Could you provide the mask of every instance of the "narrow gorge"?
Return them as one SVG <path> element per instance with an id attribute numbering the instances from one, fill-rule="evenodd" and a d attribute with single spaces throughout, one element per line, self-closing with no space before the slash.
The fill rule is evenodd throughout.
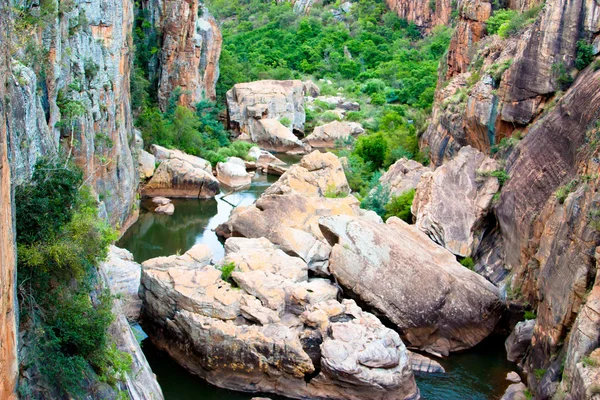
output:
<path id="1" fill-rule="evenodd" d="M 205 399 L 455 400 L 600 399 L 600 155 L 600 4 L 595 0 L 138 0 L 0 0 L 0 399 Z"/>

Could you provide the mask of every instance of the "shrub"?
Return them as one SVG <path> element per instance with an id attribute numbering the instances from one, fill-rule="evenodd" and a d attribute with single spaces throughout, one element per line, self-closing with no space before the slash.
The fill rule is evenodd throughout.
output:
<path id="1" fill-rule="evenodd" d="M 379 183 L 379 178 L 381 177 L 381 173 L 377 172 L 372 177 L 368 188 L 368 192 L 361 203 L 361 208 L 374 211 L 383 218 L 386 214 L 385 206 L 390 202 L 390 191 L 388 186 Z"/>
<path id="2" fill-rule="evenodd" d="M 330 186 L 329 184 L 324 194 L 324 197 L 329 198 L 344 198 L 348 196 L 348 194 L 342 191 L 343 192 L 338 191 L 335 185 L 331 184 Z"/>
<path id="3" fill-rule="evenodd" d="M 535 311 L 527 310 L 524 314 L 524 319 L 527 320 L 533 320 L 537 318 Z"/>
<path id="4" fill-rule="evenodd" d="M 379 169 L 383 166 L 388 150 L 388 144 L 382 133 L 359 137 L 357 141 L 356 150 L 356 154 L 362 158 L 366 162 L 370 162 L 375 169 Z"/>
<path id="5" fill-rule="evenodd" d="M 546 369 L 535 369 L 534 373 L 536 378 L 538 381 L 542 379 L 546 372 Z"/>
<path id="6" fill-rule="evenodd" d="M 282 117 L 279 122 L 283 125 L 287 127 L 290 127 L 292 123 L 292 122 L 289 118 L 285 117 Z"/>
<path id="7" fill-rule="evenodd" d="M 594 59 L 594 50 L 593 45 L 588 43 L 587 41 L 582 39 L 577 42 L 577 54 L 575 62 L 575 65 L 578 70 L 582 70 L 591 63 Z"/>
<path id="8" fill-rule="evenodd" d="M 563 62 L 559 62 L 552 65 L 552 70 L 554 74 L 556 82 L 559 88 L 564 91 L 569 88 L 573 81 L 572 77 L 567 70 L 566 66 Z"/>
<path id="9" fill-rule="evenodd" d="M 231 262 L 225 264 L 220 267 L 221 273 L 221 279 L 223 280 L 231 283 L 231 276 L 236 267 L 235 263 Z"/>
<path id="10" fill-rule="evenodd" d="M 494 12 L 492 16 L 488 19 L 486 23 L 488 35 L 492 35 L 497 34 L 499 31 L 501 26 L 510 22 L 517 15 L 517 11 L 508 9 L 501 9 Z"/>
<path id="11" fill-rule="evenodd" d="M 411 207 L 416 193 L 416 189 L 411 189 L 397 196 L 392 197 L 389 203 L 385 205 L 385 220 L 393 216 L 397 217 L 401 219 L 410 224 L 412 223 L 412 216 Z"/>
<path id="12" fill-rule="evenodd" d="M 579 183 L 579 179 L 574 179 L 565 185 L 560 187 L 555 193 L 555 195 L 557 199 L 560 204 L 564 204 L 569 194 L 574 191 Z"/>
<path id="13" fill-rule="evenodd" d="M 470 257 L 466 257 L 461 260 L 460 259 L 460 264 L 465 267 L 471 270 L 474 270 L 475 264 L 474 260 Z"/>
<path id="14" fill-rule="evenodd" d="M 584 356 L 585 357 L 582 357 L 581 361 L 585 367 L 594 367 L 598 366 L 598 362 L 594 359 L 589 356 Z"/>

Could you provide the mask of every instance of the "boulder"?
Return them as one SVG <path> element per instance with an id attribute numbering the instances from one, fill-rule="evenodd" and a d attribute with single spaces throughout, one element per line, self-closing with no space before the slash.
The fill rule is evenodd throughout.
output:
<path id="1" fill-rule="evenodd" d="M 301 193 L 313 196 L 338 195 L 342 196 L 347 195 L 350 191 L 343 167 L 338 158 L 333 153 L 322 153 L 316 150 L 311 153 L 303 157 L 300 163 L 293 165 L 282 175 L 280 179 L 265 191 L 264 195 L 296 193 Z"/>
<path id="2" fill-rule="evenodd" d="M 217 179 L 222 183 L 229 187 L 234 189 L 250 185 L 251 183 L 251 176 L 247 173 L 244 161 L 235 157 L 231 157 L 224 163 L 218 163 L 216 168 L 217 174 Z"/>
<path id="3" fill-rule="evenodd" d="M 280 165 L 272 164 L 266 164 L 268 165 L 263 165 L 261 168 L 262 173 L 269 175 L 278 176 L 282 176 L 288 169 L 289 168 Z"/>
<path id="4" fill-rule="evenodd" d="M 111 245 L 108 254 L 106 261 L 101 262 L 99 268 L 104 280 L 112 294 L 121 296 L 121 311 L 129 321 L 136 321 L 139 317 L 142 304 L 138 294 L 141 276 L 141 265 L 135 262 L 132 254 L 127 250 Z"/>
<path id="5" fill-rule="evenodd" d="M 162 257 L 144 262 L 140 293 L 143 299 L 147 330 L 153 342 L 186 368 L 217 386 L 235 390 L 274 393 L 294 398 L 308 398 L 354 400 L 368 398 L 377 400 L 414 399 L 418 394 L 406 348 L 397 333 L 385 327 L 376 317 L 361 310 L 354 301 L 337 302 L 338 288 L 325 279 L 307 279 L 305 263 L 280 251 L 265 239 L 233 238 L 226 242 L 226 262 L 235 262 L 235 269 L 231 275 L 232 282 L 223 280 L 222 272 L 207 262 L 206 248 L 199 246 L 182 256 Z"/>
<path id="6" fill-rule="evenodd" d="M 522 383 L 516 383 L 510 385 L 500 400 L 526 400 L 532 396 L 527 397 L 527 387 Z"/>
<path id="7" fill-rule="evenodd" d="M 217 179 L 209 172 L 186 161 L 177 158 L 173 158 L 162 162 L 147 185 L 142 189 L 142 195 L 146 197 L 151 197 L 162 196 L 180 198 L 199 198 L 204 199 L 214 197 L 219 191 L 219 184 Z"/>
<path id="8" fill-rule="evenodd" d="M 313 133 L 306 137 L 303 141 L 313 147 L 319 147 L 330 148 L 335 147 L 338 140 L 343 141 L 356 136 L 365 132 L 361 124 L 353 122 L 344 122 L 334 121 L 324 125 L 316 127 L 313 132 Z"/>
<path id="9" fill-rule="evenodd" d="M 348 101 L 342 97 L 338 96 L 320 96 L 315 99 L 327 104 L 331 107 L 335 107 L 336 109 L 340 109 L 346 111 L 360 111 L 360 105 L 355 102 Z"/>
<path id="10" fill-rule="evenodd" d="M 319 97 L 320 93 L 320 89 L 312 80 L 308 80 L 303 82 L 303 91 L 305 96 L 309 96 L 313 98 Z"/>
<path id="11" fill-rule="evenodd" d="M 165 161 L 176 159 L 186 162 L 190 164 L 195 168 L 204 170 L 207 172 L 212 174 L 212 167 L 210 162 L 199 157 L 193 156 L 176 149 L 168 149 L 159 145 L 153 144 L 151 148 L 156 160 L 156 162 L 161 163 Z"/>
<path id="12" fill-rule="evenodd" d="M 505 346 L 508 360 L 514 362 L 519 362 L 524 357 L 527 350 L 531 343 L 532 338 L 536 321 L 534 320 L 526 320 L 518 323 L 505 342 Z"/>
<path id="13" fill-rule="evenodd" d="M 498 163 L 472 147 L 468 146 L 462 148 L 455 158 L 433 171 L 422 175 L 412 206 L 412 212 L 416 217 L 416 226 L 434 241 L 460 257 L 470 257 L 477 249 L 482 238 L 485 226 L 485 218 L 491 208 L 493 198 L 500 188 L 498 179 L 490 174 L 500 169 Z"/>
<path id="14" fill-rule="evenodd" d="M 430 358 L 414 352 L 409 352 L 409 357 L 411 364 L 411 368 L 415 373 L 432 374 L 444 374 L 445 370 L 440 363 Z"/>
<path id="15" fill-rule="evenodd" d="M 277 152 L 305 152 L 307 147 L 296 137 L 289 128 L 285 126 L 277 119 L 262 119 L 257 122 L 255 127 L 249 136 L 251 142 L 257 144 L 264 149 Z"/>
<path id="16" fill-rule="evenodd" d="M 345 215 L 320 218 L 319 225 L 332 248 L 329 260 L 329 270 L 341 286 L 360 298 L 363 302 L 384 315 L 401 330 L 404 339 L 413 347 L 438 355 L 470 348 L 479 343 L 492 332 L 501 316 L 503 308 L 497 288 L 482 277 L 459 264 L 451 253 L 428 239 L 423 232 L 395 217 L 389 218 L 386 224 L 368 218 Z"/>
<path id="17" fill-rule="evenodd" d="M 159 196 L 152 198 L 153 205 L 154 204 L 155 204 L 159 206 L 164 205 L 171 203 L 171 200 L 167 198 Z"/>
<path id="18" fill-rule="evenodd" d="M 237 84 L 226 93 L 227 100 L 229 128 L 239 134 L 245 133 L 251 137 L 255 143 L 259 143 L 255 138 L 260 137 L 264 129 L 259 122 L 263 119 L 279 120 L 286 119 L 290 121 L 289 131 L 304 132 L 305 117 L 304 102 L 304 84 L 298 80 L 277 81 L 273 80 L 267 80 Z"/>
<path id="19" fill-rule="evenodd" d="M 171 203 L 167 203 L 169 204 L 160 205 L 154 209 L 154 213 L 160 214 L 173 215 L 175 210 L 175 205 Z"/>
<path id="20" fill-rule="evenodd" d="M 506 379 L 507 380 L 514 383 L 518 383 L 521 382 L 521 379 L 518 373 L 513 371 L 512 371 L 507 374 Z"/>
<path id="21" fill-rule="evenodd" d="M 255 146 L 250 149 L 248 153 L 248 156 L 256 161 L 257 168 L 263 166 L 270 164 L 277 165 L 287 165 L 282 161 L 280 160 L 268 151 L 262 150 L 258 147 Z"/>
<path id="22" fill-rule="evenodd" d="M 432 171 L 431 168 L 423 166 L 423 165 L 413 160 L 402 158 L 394 163 L 381 177 L 379 181 L 382 185 L 385 185 L 389 188 L 391 196 L 398 196 L 408 191 L 416 188 L 420 181 L 424 173 Z"/>
<path id="23" fill-rule="evenodd" d="M 320 216 L 337 215 L 361 215 L 364 211 L 360 209 L 360 204 L 353 196 L 337 199 L 309 196 L 294 193 L 285 195 L 262 196 L 254 205 L 246 207 L 238 207 L 234 209 L 228 221 L 217 228 L 217 235 L 224 237 L 266 238 L 288 254 L 300 257 L 308 264 L 311 270 L 326 275 L 329 255 L 331 248 L 325 239 L 319 227 L 318 222 Z"/>
<path id="24" fill-rule="evenodd" d="M 139 165 L 140 179 L 144 180 L 152 177 L 154 173 L 156 161 L 155 156 L 149 153 L 142 149 L 139 155 Z"/>

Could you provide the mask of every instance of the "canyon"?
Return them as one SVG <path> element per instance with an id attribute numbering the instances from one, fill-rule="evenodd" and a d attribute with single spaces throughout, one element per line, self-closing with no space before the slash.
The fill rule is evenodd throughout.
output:
<path id="1" fill-rule="evenodd" d="M 387 7 L 427 36 L 444 26 L 454 26 L 446 54 L 441 58 L 431 112 L 418 135 L 418 146 L 430 163 L 399 157 L 377 181 L 397 196 L 414 189 L 409 223 L 359 208 L 364 195 L 352 190 L 348 171 L 353 155 L 322 153 L 311 148 L 349 146 L 373 129 L 368 120 L 350 121 L 351 113 L 375 105 L 345 97 L 324 79 L 314 84 L 307 76 L 236 83 L 223 94 L 227 109 L 218 116 L 237 139 L 253 145 L 254 161 L 233 156 L 219 163 L 143 141 L 135 122 L 140 110 L 132 106 L 135 68 L 142 68 L 154 90 L 158 109 L 166 115 L 177 105 L 196 113 L 202 102 L 217 100 L 224 39 L 219 21 L 202 2 L 167 0 L 73 2 L 48 0 L 30 6 L 36 22 L 17 24 L 25 4 L 0 4 L 0 194 L 0 398 L 17 398 L 17 386 L 35 388 L 29 398 L 44 398 L 44 389 L 17 354 L 27 354 L 28 332 L 19 332 L 14 188 L 31 180 L 38 160 L 64 153 L 81 168 L 98 204 L 99 215 L 123 235 L 138 219 L 141 197 L 221 198 L 219 182 L 230 188 L 251 184 L 256 168 L 282 175 L 251 205 L 237 206 L 215 232 L 225 240 L 223 261 L 214 260 L 210 249 L 198 245 L 137 264 L 130 255 L 111 247 L 102 283 L 122 299 L 114 303 L 115 320 L 109 329 L 119 348 L 132 355 L 133 368 L 118 386 L 130 399 L 162 398 L 161 390 L 129 325 L 140 321 L 154 343 L 187 369 L 218 386 L 237 390 L 275 393 L 296 398 L 358 399 L 419 398 L 410 360 L 413 351 L 439 357 L 472 348 L 494 334 L 509 335 L 508 354 L 517 362 L 525 381 L 503 398 L 588 399 L 598 395 L 600 330 L 597 266 L 600 241 L 598 223 L 600 72 L 598 68 L 600 13 L 595 1 L 385 0 Z M 524 18 L 513 34 L 489 33 L 495 18 L 503 10 Z M 294 13 L 310 15 L 326 5 L 317 1 L 292 1 Z M 313 127 L 307 115 L 322 106 L 337 119 Z M 301 154 L 302 159 L 288 166 L 266 151 Z M 135 53 L 142 45 L 152 49 L 145 65 L 138 65 Z M 345 2 L 334 15 L 342 21 L 357 2 Z M 331 107 L 319 93 L 324 88 L 340 99 Z M 582 65 L 582 46 L 591 46 L 591 62 Z M 269 262 L 257 265 L 255 254 L 269 254 Z M 229 261 L 235 266 L 230 278 L 221 273 Z M 144 42 L 134 43 L 135 31 L 144 35 Z M 60 8 L 48 13 L 44 7 L 51 3 Z"/>

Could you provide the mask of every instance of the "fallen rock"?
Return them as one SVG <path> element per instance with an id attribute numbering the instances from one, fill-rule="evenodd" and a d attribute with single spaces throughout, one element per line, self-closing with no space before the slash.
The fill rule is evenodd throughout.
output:
<path id="1" fill-rule="evenodd" d="M 264 239 L 235 239 L 226 242 L 226 259 L 238 263 L 231 276 L 239 288 L 234 288 L 230 282 L 222 279 L 221 271 L 207 263 L 206 246 L 200 246 L 182 256 L 162 257 L 144 262 L 140 293 L 144 301 L 144 310 L 148 333 L 155 344 L 166 351 L 181 365 L 215 385 L 229 389 L 258 392 L 270 392 L 296 398 L 311 398 L 348 400 L 371 399 L 379 400 L 416 399 L 418 395 L 406 348 L 397 333 L 383 326 L 376 317 L 361 310 L 354 301 L 335 301 L 338 289 L 327 280 L 319 279 L 306 280 L 306 264 L 278 250 Z M 263 257 L 257 258 L 248 253 L 259 254 L 264 249 Z"/>
<path id="2" fill-rule="evenodd" d="M 166 205 L 172 202 L 171 201 L 171 200 L 167 198 L 159 196 L 152 198 L 152 202 L 157 205 Z"/>
<path id="3" fill-rule="evenodd" d="M 250 175 L 247 173 L 244 161 L 235 157 L 231 157 L 224 163 L 218 163 L 216 168 L 217 174 L 217 179 L 222 183 L 229 187 L 234 189 L 250 185 L 252 180 Z"/>
<path id="4" fill-rule="evenodd" d="M 514 383 L 518 383 L 521 382 L 521 379 L 518 373 L 512 371 L 507 374 L 506 379 L 507 380 Z"/>
<path id="5" fill-rule="evenodd" d="M 489 335 L 494 329 L 502 313 L 502 305 L 497 288 L 482 277 L 459 264 L 451 253 L 429 240 L 423 232 L 395 217 L 389 218 L 386 224 L 353 216 L 321 217 L 319 224 L 332 249 L 329 261 L 329 270 L 342 287 L 352 292 L 368 305 L 384 315 L 403 332 L 403 339 L 413 347 L 438 355 L 447 355 L 451 352 L 471 348 Z"/>
<path id="6" fill-rule="evenodd" d="M 337 199 L 331 199 L 319 197 L 310 197 L 294 193 L 286 195 L 263 196 L 253 205 L 234 209 L 228 221 L 217 228 L 217 234 L 225 238 L 234 237 L 259 238 L 264 237 L 288 254 L 298 256 L 306 262 L 311 270 L 323 274 L 328 274 L 327 267 L 331 247 L 325 239 L 319 227 L 318 223 L 320 216 L 337 215 L 361 215 L 360 203 L 353 196 Z"/>
<path id="7" fill-rule="evenodd" d="M 500 169 L 498 163 L 472 147 L 467 146 L 462 148 L 455 158 L 438 168 L 433 172 L 423 174 L 419 184 L 412 206 L 412 212 L 416 217 L 416 226 L 434 241 L 460 257 L 470 257 L 477 249 L 482 238 L 485 226 L 484 221 L 491 207 L 493 198 L 500 188 L 497 178 L 489 174 Z"/>
<path id="8" fill-rule="evenodd" d="M 138 293 L 141 276 L 141 265 L 135 262 L 132 254 L 127 250 L 111 245 L 109 249 L 107 260 L 100 263 L 100 271 L 108 287 L 112 294 L 121 296 L 121 304 L 120 309 L 129 321 L 137 321 L 139 317 L 142 303 Z"/>
<path id="9" fill-rule="evenodd" d="M 150 147 L 155 157 L 156 162 L 161 163 L 165 161 L 172 160 L 180 160 L 186 162 L 190 164 L 195 168 L 201 169 L 207 172 L 212 174 L 212 167 L 210 162 L 199 157 L 193 156 L 176 149 L 168 149 L 158 145 L 154 144 Z"/>
<path id="10" fill-rule="evenodd" d="M 526 351 L 530 345 L 533 336 L 536 320 L 526 320 L 518 323 L 505 342 L 505 346 L 508 360 L 514 362 L 519 362 L 524 356 Z"/>
<path id="11" fill-rule="evenodd" d="M 285 194 L 294 192 L 301 193 L 313 196 L 323 196 L 327 195 L 342 196 L 349 194 L 350 190 L 342 165 L 337 157 L 331 153 L 322 153 L 316 150 L 311 153 L 303 157 L 300 163 L 293 165 L 283 174 L 281 178 L 264 192 L 264 195 Z"/>
<path id="12" fill-rule="evenodd" d="M 312 80 L 308 80 L 303 82 L 303 91 L 305 96 L 309 96 L 313 98 L 319 97 L 320 93 L 320 89 Z"/>
<path id="13" fill-rule="evenodd" d="M 204 169 L 196 167 L 184 160 L 173 158 L 162 162 L 147 185 L 142 189 L 142 195 L 146 197 L 153 197 L 160 196 L 180 198 L 200 198 L 204 199 L 214 197 L 219 191 L 219 184 L 217 179 L 209 172 Z"/>
<path id="14" fill-rule="evenodd" d="M 516 383 L 510 385 L 500 400 L 527 400 L 528 396 L 526 395 L 527 387 L 522 383 Z"/>
<path id="15" fill-rule="evenodd" d="M 144 180 L 152 177 L 154 173 L 155 169 L 156 161 L 155 156 L 151 154 L 142 149 L 139 155 L 139 165 L 140 179 Z"/>
<path id="16" fill-rule="evenodd" d="M 257 144 L 264 149 L 277 152 L 298 152 L 302 153 L 306 152 L 307 148 L 292 132 L 289 127 L 284 126 L 278 119 L 262 119 L 257 122 L 256 127 L 249 136 L 251 142 Z"/>
<path id="17" fill-rule="evenodd" d="M 269 164 L 278 165 L 286 165 L 286 163 L 282 161 L 266 150 L 262 150 L 258 147 L 252 147 L 248 153 L 249 157 L 255 160 L 258 167 L 264 166 Z"/>
<path id="18" fill-rule="evenodd" d="M 431 168 L 423 166 L 423 165 L 413 160 L 402 158 L 394 163 L 381 177 L 379 181 L 382 185 L 385 185 L 389 188 L 391 196 L 398 196 L 408 191 L 416 188 L 420 181 L 424 173 L 432 171 Z"/>
<path id="19" fill-rule="evenodd" d="M 313 132 L 313 133 L 306 137 L 303 141 L 313 147 L 330 148 L 336 147 L 336 141 L 343 141 L 356 136 L 365 132 L 361 124 L 353 122 L 344 122 L 334 121 L 324 125 L 316 127 Z"/>
<path id="20" fill-rule="evenodd" d="M 286 119 L 290 121 L 289 132 L 295 131 L 304 132 L 305 117 L 304 102 L 304 84 L 298 80 L 277 81 L 273 80 L 267 80 L 237 84 L 226 93 L 227 101 L 229 128 L 239 134 L 245 133 L 251 137 L 255 143 L 260 143 L 257 139 L 263 134 L 264 127 L 259 123 L 263 119 L 268 119 L 280 121 Z"/>
<path id="21" fill-rule="evenodd" d="M 158 214 L 174 215 L 175 208 L 174 204 L 170 203 L 167 204 L 163 205 L 159 205 L 159 206 L 155 208 L 154 212 Z"/>
<path id="22" fill-rule="evenodd" d="M 409 357 L 411 365 L 412 370 L 416 373 L 431 374 L 441 374 L 445 373 L 445 370 L 440 363 L 430 358 L 414 352 L 409 352 Z"/>
<path id="23" fill-rule="evenodd" d="M 274 164 L 269 164 L 262 166 L 261 171 L 261 172 L 268 175 L 278 176 L 282 176 L 288 169 L 289 168 L 280 165 Z"/>

